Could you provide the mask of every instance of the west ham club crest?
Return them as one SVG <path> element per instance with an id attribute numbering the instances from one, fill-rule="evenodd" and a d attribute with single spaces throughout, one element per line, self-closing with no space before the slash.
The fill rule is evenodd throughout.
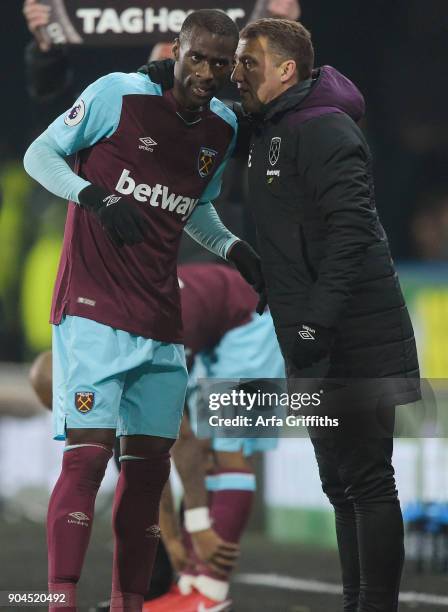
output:
<path id="1" fill-rule="evenodd" d="M 95 396 L 94 392 L 75 392 L 75 406 L 78 411 L 84 414 L 89 412 L 93 409 Z"/>
<path id="2" fill-rule="evenodd" d="M 207 147 L 201 147 L 198 158 L 198 169 L 199 175 L 203 178 L 207 177 L 210 173 L 215 161 L 216 157 L 218 153 L 214 150 Z"/>
<path id="3" fill-rule="evenodd" d="M 279 137 L 272 137 L 269 152 L 269 161 L 271 165 L 271 166 L 275 166 L 278 161 L 280 153 L 281 143 L 281 138 Z"/>

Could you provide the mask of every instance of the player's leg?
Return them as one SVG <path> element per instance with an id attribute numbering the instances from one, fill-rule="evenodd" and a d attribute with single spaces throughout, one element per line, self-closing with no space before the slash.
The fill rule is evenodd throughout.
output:
<path id="1" fill-rule="evenodd" d="M 165 540 L 170 556 L 174 554 L 173 565 L 182 560 L 177 581 L 172 585 L 170 591 L 163 596 L 145 603 L 144 610 L 162 612 L 170 612 L 174 610 L 181 610 L 192 603 L 188 597 L 193 594 L 193 588 L 200 562 L 195 550 L 191 534 L 185 530 L 185 506 L 196 510 L 200 508 L 201 517 L 208 509 L 207 492 L 205 488 L 205 472 L 212 466 L 210 446 L 208 440 L 199 440 L 192 432 L 186 411 L 183 416 L 178 439 L 172 450 L 172 456 L 183 485 L 184 495 L 178 519 L 175 515 L 174 505 L 171 496 L 166 496 L 161 505 L 161 512 L 162 542 Z M 216 554 L 221 552 L 217 547 L 217 540 L 221 541 L 210 527 L 200 532 L 212 538 L 211 546 L 209 541 L 205 557 L 213 556 L 216 561 Z M 165 496 L 165 490 L 161 497 Z"/>
<path id="2" fill-rule="evenodd" d="M 214 449 L 215 467 L 214 472 L 206 477 L 206 486 L 209 493 L 209 509 L 210 519 L 214 530 L 222 540 L 237 545 L 240 541 L 248 522 L 251 513 L 256 487 L 256 480 L 251 461 L 243 452 L 245 441 L 241 439 L 224 439 L 222 440 L 213 440 L 212 445 Z M 223 576 L 222 571 L 218 572 L 205 564 L 200 564 L 198 574 L 195 583 L 195 588 L 204 595 L 214 601 L 223 601 L 227 599 L 229 590 L 229 582 L 231 570 L 227 571 L 227 576 Z M 197 539 L 199 534 L 192 534 Z M 200 539 L 195 545 L 200 546 Z"/>
<path id="3" fill-rule="evenodd" d="M 219 452 L 219 469 L 214 461 L 215 469 L 206 479 L 206 486 L 208 490 L 208 504 L 209 518 L 213 527 L 195 530 L 190 533 L 183 526 L 183 542 L 189 557 L 189 566 L 180 576 L 177 589 L 149 605 L 148 610 L 154 609 L 158 612 L 187 611 L 205 608 L 210 609 L 230 610 L 233 602 L 228 598 L 230 573 L 235 564 L 237 552 L 236 546 L 230 548 L 231 544 L 238 544 L 249 517 L 255 485 L 255 479 L 250 461 L 244 455 L 241 450 Z M 209 555 L 211 551 L 215 551 L 209 562 L 201 561 Z M 217 547 L 217 542 L 225 543 L 225 547 Z M 181 454 L 176 456 L 176 465 L 180 458 Z M 241 448 L 243 440 L 237 442 Z M 207 461 L 203 452 L 204 463 Z"/>
<path id="4" fill-rule="evenodd" d="M 63 457 L 61 473 L 52 494 L 49 505 L 48 520 L 49 580 L 52 589 L 65 588 L 74 598 L 74 590 L 79 579 L 90 536 L 95 498 L 102 479 L 109 456 L 109 451 L 115 437 L 115 431 L 98 429 L 69 429 L 67 433 L 67 444 Z M 44 406 L 51 410 L 52 406 L 52 351 L 47 351 L 37 356 L 30 369 L 30 383 Z M 83 529 L 77 531 L 67 525 L 77 525 L 76 520 Z M 70 517 L 70 512 L 75 506 L 77 510 L 71 515 L 78 515 Z M 60 516 L 69 518 L 60 520 Z"/>
<path id="5" fill-rule="evenodd" d="M 250 516 L 256 488 L 256 479 L 252 462 L 249 456 L 253 452 L 245 453 L 248 444 L 253 444 L 254 440 L 243 440 L 237 439 L 217 440 L 213 441 L 214 454 L 216 463 L 215 473 L 208 476 L 206 480 L 207 488 L 210 494 L 210 511 L 211 519 L 218 534 L 226 541 L 238 544 L 241 538 Z"/>
<path id="6" fill-rule="evenodd" d="M 217 471 L 206 478 L 206 482 L 209 493 L 210 513 L 214 528 L 222 539 L 235 544 L 239 543 L 249 519 L 256 488 L 256 479 L 249 457 L 253 453 L 275 447 L 277 440 L 269 439 L 262 440 L 237 437 L 223 437 L 215 429 L 212 444 L 217 463 Z M 275 334 L 271 316 L 267 311 L 263 316 L 254 315 L 249 323 L 231 330 L 223 338 L 214 351 L 213 357 L 205 362 L 208 377 L 229 380 L 251 379 L 255 388 L 263 388 L 262 378 L 284 378 L 284 363 Z M 196 581 L 196 587 L 209 597 L 216 599 L 227 597 L 228 580 L 224 580 L 206 568 Z M 244 431 L 232 432 L 237 436 L 244 436 Z"/>
<path id="7" fill-rule="evenodd" d="M 60 475 L 52 493 L 48 509 L 47 526 L 49 569 L 49 590 L 63 590 L 69 594 L 73 607 L 62 609 L 75 610 L 76 586 L 79 579 L 92 528 L 95 499 L 109 460 L 112 454 L 121 390 L 120 377 L 114 378 L 101 359 L 97 362 L 98 354 L 111 349 L 107 346 L 111 328 L 77 317 L 66 317 L 62 323 L 54 328 L 53 339 L 53 412 L 56 439 L 66 439 Z"/>
<path id="8" fill-rule="evenodd" d="M 256 488 L 256 479 L 250 457 L 255 453 L 274 449 L 277 444 L 276 438 L 244 438 L 245 433 L 251 436 L 254 432 L 245 432 L 243 427 L 238 431 L 232 431 L 232 437 L 221 436 L 218 429 L 212 443 L 217 463 L 217 473 L 206 480 L 212 489 L 211 511 L 217 526 L 218 533 L 226 540 L 232 542 L 239 541 L 248 522 Z M 271 315 L 267 310 L 262 316 L 254 314 L 250 322 L 227 333 L 215 350 L 214 358 L 209 367 L 209 378 L 236 379 L 249 379 L 250 384 L 240 383 L 239 388 L 258 397 L 262 397 L 265 391 L 269 393 L 283 391 L 283 385 L 276 385 L 275 380 L 285 378 L 285 366 L 275 333 Z M 259 406 L 266 417 L 265 406 Z"/>
<path id="9" fill-rule="evenodd" d="M 109 460 L 112 455 L 113 439 L 116 431 L 97 429 L 72 429 L 67 431 L 67 444 L 64 450 L 61 472 L 50 499 L 47 517 L 47 537 L 49 561 L 49 578 L 50 590 L 66 590 L 74 594 L 81 572 L 90 537 L 93 522 L 95 500 Z"/>
<path id="10" fill-rule="evenodd" d="M 111 610 L 117 612 L 125 609 L 131 611 L 140 610 L 150 579 L 160 537 L 159 520 L 159 505 L 163 488 L 168 479 L 170 470 L 170 449 L 178 435 L 184 404 L 187 376 L 183 347 L 141 339 L 141 343 L 135 346 L 133 352 L 135 359 L 140 353 L 141 365 L 127 373 L 121 404 L 118 433 L 121 438 L 121 468 L 114 501 L 113 514 L 113 524 L 115 539 L 112 586 Z"/>
<path id="11" fill-rule="evenodd" d="M 152 571 L 160 536 L 159 521 L 159 508 L 161 493 L 170 473 L 170 449 L 175 440 L 154 436 L 137 435 L 121 437 L 121 455 L 120 460 L 121 468 L 116 490 L 113 509 L 113 523 L 115 540 L 111 610 L 120 610 L 126 608 L 137 609 L 142 605 Z"/>
<path id="12" fill-rule="evenodd" d="M 145 601 L 149 601 L 162 596 L 168 592 L 173 583 L 173 568 L 169 556 L 162 540 L 160 540 L 158 546 L 153 569 L 152 580 L 148 579 L 147 590 L 145 596 Z M 117 437 L 115 441 L 114 450 L 114 461 L 118 472 L 122 471 L 120 459 L 121 451 L 121 440 Z M 109 602 L 107 602 L 107 608 L 109 611 Z"/>
<path id="13" fill-rule="evenodd" d="M 242 447 L 243 445 L 237 437 L 239 448 L 232 450 L 221 449 L 221 445 L 214 444 L 214 453 L 216 469 L 217 473 L 222 472 L 230 472 L 253 473 L 253 463 L 250 458 L 251 457 L 245 455 Z"/>

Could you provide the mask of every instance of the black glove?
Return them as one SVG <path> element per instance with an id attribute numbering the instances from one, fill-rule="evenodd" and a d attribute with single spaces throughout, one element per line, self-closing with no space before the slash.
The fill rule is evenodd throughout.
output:
<path id="1" fill-rule="evenodd" d="M 243 277 L 254 289 L 259 295 L 259 301 L 256 308 L 256 312 L 261 315 L 264 311 L 267 305 L 267 296 L 264 277 L 262 271 L 260 258 L 251 246 L 246 241 L 238 241 L 232 245 L 226 259 L 232 262 Z"/>
<path id="2" fill-rule="evenodd" d="M 89 210 L 98 217 L 101 224 L 114 244 L 118 247 L 125 245 L 131 246 L 143 242 L 145 233 L 145 226 L 146 220 L 143 212 L 139 209 L 139 205 L 135 204 L 131 201 L 113 193 L 111 194 L 102 188 L 94 185 L 89 185 L 79 192 L 79 202 L 81 206 Z"/>
<path id="3" fill-rule="evenodd" d="M 326 328 L 321 327 L 311 323 L 304 323 L 299 325 L 296 338 L 290 354 L 290 358 L 296 368 L 301 369 L 308 367 L 320 361 L 329 354 L 334 335 L 332 331 Z"/>
<path id="4" fill-rule="evenodd" d="M 259 298 L 255 311 L 261 316 L 264 312 L 266 308 L 268 305 L 268 298 L 266 289 L 265 287 L 260 291 L 258 292 Z"/>

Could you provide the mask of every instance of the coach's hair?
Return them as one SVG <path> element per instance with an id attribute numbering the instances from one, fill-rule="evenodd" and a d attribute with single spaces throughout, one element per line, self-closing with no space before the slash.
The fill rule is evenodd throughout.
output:
<path id="1" fill-rule="evenodd" d="M 245 26 L 240 34 L 240 38 L 245 39 L 251 39 L 265 36 L 268 40 L 270 49 L 274 54 L 279 56 L 282 60 L 291 59 L 296 62 L 297 69 L 300 80 L 304 80 L 310 78 L 314 64 L 314 51 L 310 32 L 301 24 L 297 22 L 284 19 L 263 18 L 255 21 Z"/>
<path id="2" fill-rule="evenodd" d="M 226 36 L 232 37 L 237 45 L 239 34 L 238 29 L 235 22 L 223 11 L 218 9 L 200 9 L 189 14 L 184 21 L 180 30 L 179 39 L 181 43 L 190 37 L 194 28 L 201 28 L 206 30 L 211 33 Z"/>

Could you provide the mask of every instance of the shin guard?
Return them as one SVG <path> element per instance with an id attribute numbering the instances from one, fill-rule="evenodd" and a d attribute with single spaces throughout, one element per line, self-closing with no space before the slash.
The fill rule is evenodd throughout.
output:
<path id="1" fill-rule="evenodd" d="M 110 611 L 115 612 L 136 612 L 141 610 L 144 594 L 147 592 L 160 536 L 159 519 L 159 507 L 162 490 L 169 477 L 170 469 L 170 453 L 155 454 L 150 458 L 136 458 L 130 457 L 122 458 L 120 474 L 115 495 L 113 511 L 113 523 L 115 538 L 111 604 Z"/>

